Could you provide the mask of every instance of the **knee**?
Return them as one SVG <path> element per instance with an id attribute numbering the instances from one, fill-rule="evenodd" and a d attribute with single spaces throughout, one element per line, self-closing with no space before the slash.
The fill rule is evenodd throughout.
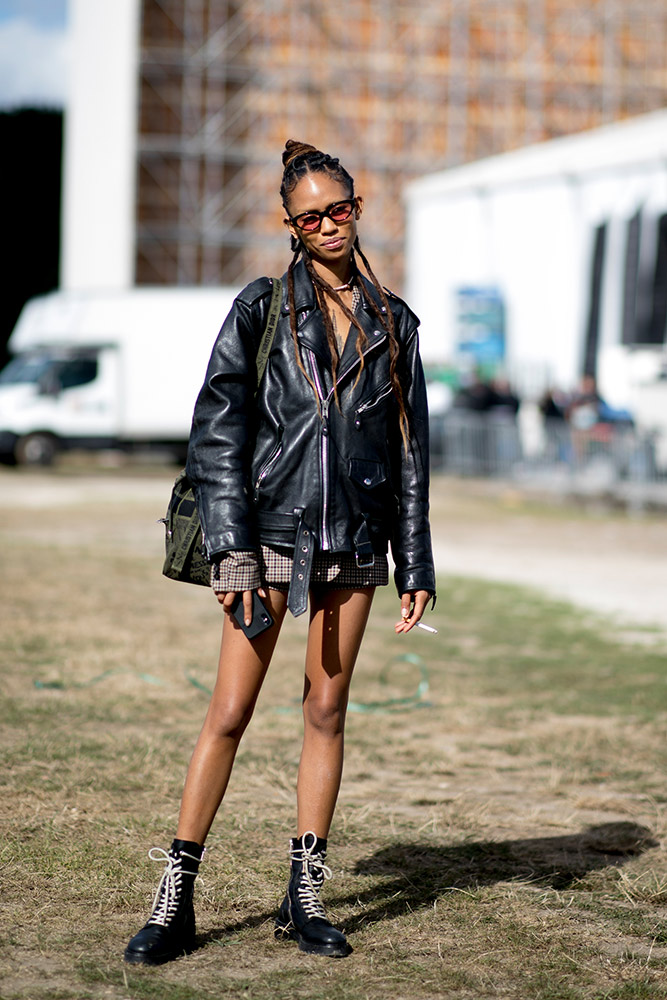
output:
<path id="1" fill-rule="evenodd" d="M 223 740 L 229 739 L 239 742 L 251 719 L 254 707 L 228 702 L 219 706 L 212 705 L 208 712 L 207 724 L 210 734 L 214 739 Z"/>
<path id="2" fill-rule="evenodd" d="M 343 733 L 345 720 L 345 704 L 337 700 L 309 696 L 304 703 L 303 709 L 305 725 L 325 737 L 333 738 Z"/>

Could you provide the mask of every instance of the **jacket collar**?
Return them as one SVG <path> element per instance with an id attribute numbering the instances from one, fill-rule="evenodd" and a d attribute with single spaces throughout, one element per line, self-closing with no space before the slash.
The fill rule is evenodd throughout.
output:
<path id="1" fill-rule="evenodd" d="M 318 308 L 317 298 L 313 284 L 303 259 L 299 259 L 294 270 L 294 299 L 297 318 L 297 325 L 300 325 L 300 315 L 305 312 L 307 313 Z M 367 294 L 371 296 L 381 311 L 385 309 L 373 284 L 364 276 L 358 272 Z M 288 298 L 288 290 L 287 271 L 282 277 L 283 285 L 282 313 L 289 313 Z M 362 309 L 373 314 L 372 309 L 365 297 L 362 297 Z"/>
<path id="2" fill-rule="evenodd" d="M 314 352 L 322 361 L 327 371 L 331 368 L 331 356 L 323 321 L 314 286 L 303 260 L 299 260 L 294 270 L 294 294 L 298 339 L 304 346 Z M 367 335 L 370 347 L 385 340 L 384 331 L 368 302 L 362 296 L 362 307 L 357 316 Z M 365 289 L 374 299 L 381 310 L 383 307 L 375 288 L 364 276 L 360 275 L 360 280 L 364 282 Z M 287 299 L 287 273 L 283 277 L 284 290 L 282 312 L 287 316 L 289 309 Z M 351 336 L 357 337 L 356 331 L 352 330 Z"/>

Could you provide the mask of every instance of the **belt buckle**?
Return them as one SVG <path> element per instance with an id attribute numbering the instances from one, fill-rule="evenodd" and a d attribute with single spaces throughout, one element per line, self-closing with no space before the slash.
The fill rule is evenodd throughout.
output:
<path id="1" fill-rule="evenodd" d="M 374 566 L 375 556 L 373 552 L 370 553 L 370 556 L 361 556 L 358 550 L 355 553 L 356 565 L 358 569 L 370 568 Z"/>

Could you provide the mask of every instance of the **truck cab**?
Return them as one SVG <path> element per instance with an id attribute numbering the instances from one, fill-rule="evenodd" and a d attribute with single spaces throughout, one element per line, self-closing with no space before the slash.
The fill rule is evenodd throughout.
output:
<path id="1" fill-rule="evenodd" d="M 71 350 L 47 348 L 15 356 L 0 374 L 0 454 L 4 459 L 22 464 L 50 465 L 60 449 L 89 446 L 92 440 L 99 446 L 113 444 L 117 422 L 117 361 L 115 348 L 90 347 Z"/>

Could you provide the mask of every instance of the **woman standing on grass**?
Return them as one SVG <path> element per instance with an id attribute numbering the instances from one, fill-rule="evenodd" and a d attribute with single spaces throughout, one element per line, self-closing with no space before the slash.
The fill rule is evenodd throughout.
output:
<path id="1" fill-rule="evenodd" d="M 283 154 L 282 200 L 294 255 L 283 283 L 283 299 L 268 364 L 256 396 L 256 357 L 269 312 L 273 281 L 260 277 L 240 293 L 218 336 L 194 414 L 186 469 L 195 489 L 215 591 L 225 613 L 216 687 L 188 770 L 177 831 L 149 921 L 127 945 L 126 961 L 158 965 L 194 949 L 193 887 L 207 834 L 224 795 L 241 737 L 249 722 L 287 610 L 298 616 L 310 605 L 303 700 L 304 736 L 297 782 L 297 836 L 291 840 L 291 877 L 276 920 L 276 937 L 296 939 L 304 952 L 343 957 L 350 949 L 345 936 L 328 922 L 319 895 L 325 877 L 327 840 L 341 781 L 345 716 L 351 679 L 376 587 L 388 583 L 387 548 L 390 543 L 402 613 L 394 631 L 405 634 L 418 623 L 435 588 L 428 514 L 428 454 L 426 394 L 418 352 L 417 319 L 403 302 L 381 288 L 359 246 L 356 227 L 364 205 L 340 161 L 305 144 L 289 140 Z M 250 640 L 231 615 L 240 594 L 246 625 L 251 621 L 254 590 L 263 600 L 275 624 Z M 359 273 L 356 259 L 360 258 L 371 280 Z"/>

